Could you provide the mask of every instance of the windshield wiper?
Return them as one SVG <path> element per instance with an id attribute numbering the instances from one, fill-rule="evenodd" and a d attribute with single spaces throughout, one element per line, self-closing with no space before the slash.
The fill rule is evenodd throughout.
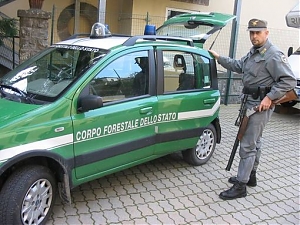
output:
<path id="1" fill-rule="evenodd" d="M 3 88 L 9 89 L 21 95 L 21 97 L 22 97 L 28 102 L 32 104 L 34 103 L 31 98 L 27 96 L 27 93 L 23 91 L 18 88 L 8 85 L 1 84 L 0 86 L 0 90 L 3 97 L 7 96 L 6 95 L 3 90 Z"/>
<path id="2" fill-rule="evenodd" d="M 0 96 L 4 98 L 5 96 L 6 98 L 6 95 L 2 89 L 1 85 L 2 86 L 1 84 L 0 89 Z"/>

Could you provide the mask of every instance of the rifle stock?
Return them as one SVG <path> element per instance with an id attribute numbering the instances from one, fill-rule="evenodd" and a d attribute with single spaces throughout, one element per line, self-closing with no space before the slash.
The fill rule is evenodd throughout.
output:
<path id="1" fill-rule="evenodd" d="M 239 136 L 240 131 L 241 132 L 245 133 L 240 129 L 244 128 L 243 129 L 247 127 L 244 125 L 243 124 L 248 122 L 247 118 L 245 121 L 246 111 L 246 103 L 248 96 L 249 95 L 244 95 L 242 99 L 241 105 L 239 110 L 239 114 L 237 119 L 235 123 L 236 126 L 239 126 L 238 134 L 237 134 L 231 154 L 227 164 L 226 169 L 228 171 L 230 171 L 231 166 L 233 162 L 237 149 L 239 145 L 239 142 L 241 138 L 241 136 Z"/>
<path id="2" fill-rule="evenodd" d="M 271 105 L 272 107 L 276 105 L 277 104 L 278 104 L 291 101 L 296 100 L 298 97 L 294 89 L 291 90 L 287 92 L 280 98 L 272 101 L 272 105 Z"/>
<path id="3" fill-rule="evenodd" d="M 239 130 L 237 136 L 238 140 L 240 141 L 244 135 L 244 134 L 246 130 L 246 129 L 249 119 L 250 118 L 245 115 L 243 118 L 242 122 L 239 128 Z"/>
<path id="4" fill-rule="evenodd" d="M 240 125 L 239 128 L 235 141 L 234 145 L 232 149 L 231 154 L 228 161 L 227 165 L 225 169 L 228 171 L 230 171 L 232 165 L 237 149 L 239 145 L 239 143 L 243 136 L 246 130 L 246 129 L 249 119 L 250 118 L 245 115 L 243 117 Z"/>

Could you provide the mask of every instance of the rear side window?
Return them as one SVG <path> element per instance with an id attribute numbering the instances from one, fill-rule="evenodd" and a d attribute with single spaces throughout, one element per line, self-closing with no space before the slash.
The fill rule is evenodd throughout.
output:
<path id="1" fill-rule="evenodd" d="M 163 51 L 164 69 L 164 93 L 172 92 L 176 92 L 196 89 L 207 88 L 211 88 L 211 81 L 210 70 L 209 59 L 202 56 L 185 52 L 173 51 Z"/>
<path id="2" fill-rule="evenodd" d="M 211 69 L 209 62 L 210 62 L 209 59 L 200 55 L 194 55 L 194 63 L 195 73 L 197 74 L 196 79 L 196 87 L 199 88 L 211 88 L 212 82 L 211 74 L 210 67 Z"/>

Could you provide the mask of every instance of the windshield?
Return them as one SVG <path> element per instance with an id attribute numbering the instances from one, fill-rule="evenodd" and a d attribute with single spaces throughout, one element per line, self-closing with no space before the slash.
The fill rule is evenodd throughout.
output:
<path id="1" fill-rule="evenodd" d="M 0 79 L 0 96 L 10 100 L 33 104 L 45 104 L 54 101 L 65 91 L 83 74 L 100 60 L 108 51 L 94 48 L 89 48 L 77 46 L 60 45 L 56 45 L 48 49 L 32 60 L 29 60 Z"/>

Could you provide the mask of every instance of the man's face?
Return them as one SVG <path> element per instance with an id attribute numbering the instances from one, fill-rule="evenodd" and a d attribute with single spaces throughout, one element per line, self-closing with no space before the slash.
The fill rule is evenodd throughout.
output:
<path id="1" fill-rule="evenodd" d="M 260 47 L 265 44 L 266 41 L 268 37 L 269 31 L 267 30 L 264 30 L 260 31 L 250 31 L 250 39 L 254 47 Z"/>

